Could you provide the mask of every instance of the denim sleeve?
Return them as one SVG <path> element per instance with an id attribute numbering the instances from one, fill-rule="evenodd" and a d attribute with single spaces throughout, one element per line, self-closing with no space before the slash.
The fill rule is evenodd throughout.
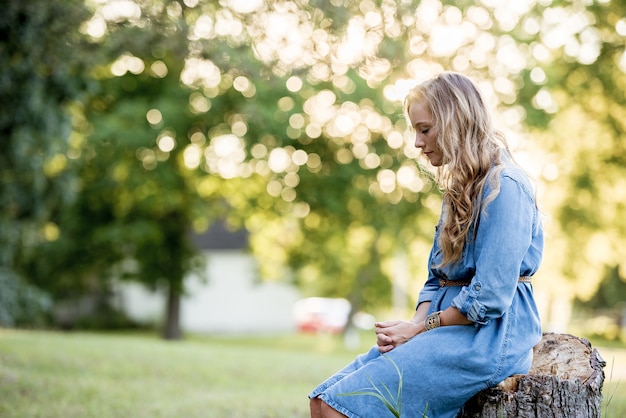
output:
<path id="1" fill-rule="evenodd" d="M 418 299 L 417 306 L 423 302 L 428 302 L 432 301 L 435 295 L 439 289 L 439 282 L 430 272 L 427 282 L 421 290 Z"/>
<path id="2" fill-rule="evenodd" d="M 502 175 L 500 189 L 496 198 L 488 204 L 481 214 L 470 256 L 474 257 L 476 267 L 475 274 L 469 286 L 463 288 L 451 303 L 476 324 L 485 324 L 491 319 L 501 317 L 511 304 L 518 284 L 521 265 L 531 244 L 537 214 L 534 200 L 526 186 L 506 175 Z"/>
<path id="3" fill-rule="evenodd" d="M 433 298 L 439 289 L 439 284 L 435 285 L 431 284 L 430 285 L 431 279 L 430 277 L 420 292 L 419 297 L 417 300 L 417 306 L 423 302 L 429 302 L 433 300 Z"/>
<path id="4" fill-rule="evenodd" d="M 438 242 L 439 232 L 440 234 L 441 218 L 436 226 L 433 244 L 428 260 L 428 264 L 429 268 L 427 281 L 419 294 L 417 305 L 418 307 L 421 302 L 431 302 L 439 289 L 439 281 L 436 277 L 433 271 L 434 266 L 440 261 L 441 255 L 441 251 Z"/>

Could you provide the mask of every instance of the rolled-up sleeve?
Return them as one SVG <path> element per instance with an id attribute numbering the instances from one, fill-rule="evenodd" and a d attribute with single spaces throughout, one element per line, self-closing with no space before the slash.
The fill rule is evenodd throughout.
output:
<path id="1" fill-rule="evenodd" d="M 522 263 L 531 244 L 536 214 L 534 199 L 527 187 L 508 175 L 501 175 L 500 190 L 495 199 L 489 203 L 481 213 L 474 241 L 470 249 L 476 267 L 475 274 L 469 285 L 463 288 L 453 300 L 451 305 L 458 309 L 470 320 L 477 324 L 485 324 L 491 319 L 500 317 L 511 305 L 516 289 Z"/>

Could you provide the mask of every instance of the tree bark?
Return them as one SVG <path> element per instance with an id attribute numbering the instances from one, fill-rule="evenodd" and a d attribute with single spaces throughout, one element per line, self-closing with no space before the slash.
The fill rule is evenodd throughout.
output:
<path id="1" fill-rule="evenodd" d="M 525 375 L 515 375 L 508 378 L 495 387 L 482 391 L 467 402 L 456 418 L 504 418 L 508 417 L 531 418 L 596 418 L 601 416 L 602 388 L 604 380 L 604 373 L 603 369 L 606 364 L 596 349 L 592 347 L 588 340 L 567 334 L 544 333 L 542 340 L 534 347 L 534 358 L 530 372 Z"/>
<path id="2" fill-rule="evenodd" d="M 181 295 L 171 284 L 168 289 L 167 302 L 165 316 L 165 322 L 163 332 L 163 338 L 167 340 L 180 340 L 182 337 L 182 333 L 180 325 L 180 309 Z"/>

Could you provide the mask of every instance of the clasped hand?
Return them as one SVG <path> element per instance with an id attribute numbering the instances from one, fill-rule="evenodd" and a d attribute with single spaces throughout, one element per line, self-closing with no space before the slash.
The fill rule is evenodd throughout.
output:
<path id="1" fill-rule="evenodd" d="M 386 353 L 390 351 L 394 348 L 405 343 L 416 335 L 425 331 L 424 327 L 412 322 L 397 320 L 390 321 L 376 322 L 375 325 L 375 330 L 377 338 L 377 343 L 379 352 Z"/>

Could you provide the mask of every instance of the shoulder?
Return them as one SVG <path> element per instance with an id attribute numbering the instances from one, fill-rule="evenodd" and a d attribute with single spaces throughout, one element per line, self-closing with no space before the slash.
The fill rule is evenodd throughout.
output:
<path id="1" fill-rule="evenodd" d="M 527 173 L 522 168 L 515 164 L 507 161 L 500 173 L 500 188 L 514 187 L 518 187 L 533 200 L 534 200 L 535 193 L 533 185 Z"/>
<path id="2" fill-rule="evenodd" d="M 535 191 L 531 180 L 528 175 L 521 167 L 509 160 L 510 161 L 504 161 L 502 165 L 492 168 L 488 175 L 488 179 L 484 189 L 483 198 L 487 202 L 506 196 L 509 198 L 515 195 L 524 195 L 529 202 L 535 203 Z"/>

